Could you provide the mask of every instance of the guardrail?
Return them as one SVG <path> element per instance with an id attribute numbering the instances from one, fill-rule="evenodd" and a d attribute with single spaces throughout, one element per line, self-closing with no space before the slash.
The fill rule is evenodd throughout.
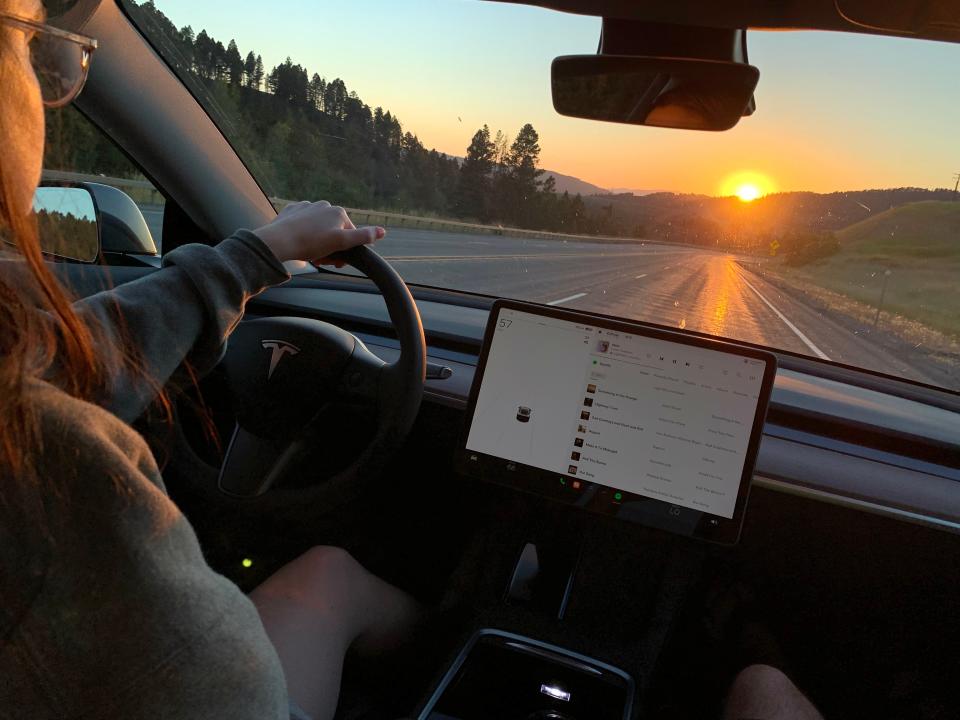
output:
<path id="1" fill-rule="evenodd" d="M 42 180 L 57 182 L 71 182 L 80 183 L 85 182 L 98 183 L 115 187 L 124 191 L 139 205 L 161 205 L 165 202 L 165 198 L 153 184 L 146 180 L 113 177 L 101 175 L 77 173 L 68 171 L 53 170 L 43 169 L 42 174 Z"/>
<path id="2" fill-rule="evenodd" d="M 640 239 L 611 236 L 585 235 L 539 231 L 518 228 L 479 224 L 438 218 L 431 218 L 392 212 L 357 208 L 345 208 L 356 224 L 420 229 L 432 231 L 492 235 L 502 235 L 523 238 L 595 243 L 635 244 L 648 241 Z M 162 205 L 164 201 L 163 195 L 147 180 L 123 178 L 45 169 L 41 178 L 55 182 L 90 182 L 106 184 L 125 191 L 140 205 Z M 278 210 L 295 201 L 271 197 L 270 201 Z"/>
<path id="3" fill-rule="evenodd" d="M 505 236 L 520 238 L 541 239 L 580 242 L 630 244 L 646 242 L 644 240 L 611 236 L 581 235 L 532 230 L 510 227 L 477 224 L 437 218 L 428 218 L 391 212 L 350 208 L 345 208 L 355 223 L 360 224 L 416 228 L 433 231 Z"/>

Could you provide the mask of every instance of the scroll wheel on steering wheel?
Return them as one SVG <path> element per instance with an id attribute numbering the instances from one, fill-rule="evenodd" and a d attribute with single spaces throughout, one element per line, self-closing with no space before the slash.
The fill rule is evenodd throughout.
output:
<path id="1" fill-rule="evenodd" d="M 452 376 L 453 372 L 451 367 L 428 362 L 426 368 L 426 379 L 439 379 L 441 380 L 446 379 Z"/>

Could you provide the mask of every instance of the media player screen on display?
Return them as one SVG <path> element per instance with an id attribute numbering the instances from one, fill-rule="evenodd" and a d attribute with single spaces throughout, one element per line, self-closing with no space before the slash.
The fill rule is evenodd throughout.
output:
<path id="1" fill-rule="evenodd" d="M 573 312 L 500 300 L 494 306 L 470 400 L 461 467 L 468 473 L 628 520 L 721 542 L 736 542 L 775 371 L 775 358 L 768 353 L 726 343 Z"/>

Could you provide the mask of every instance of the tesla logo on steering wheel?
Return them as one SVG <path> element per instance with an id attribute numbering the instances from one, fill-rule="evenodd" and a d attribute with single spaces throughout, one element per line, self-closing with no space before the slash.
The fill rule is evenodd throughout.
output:
<path id="1" fill-rule="evenodd" d="M 280 340 L 264 340 L 260 343 L 264 349 L 272 350 L 272 354 L 268 371 L 268 380 L 270 379 L 283 356 L 288 354 L 292 356 L 299 353 L 300 349 L 290 343 Z"/>

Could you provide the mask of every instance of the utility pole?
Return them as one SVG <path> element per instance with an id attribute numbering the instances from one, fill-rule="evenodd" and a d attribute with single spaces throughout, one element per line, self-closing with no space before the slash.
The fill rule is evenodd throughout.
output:
<path id="1" fill-rule="evenodd" d="M 958 190 L 960 190 L 960 173 L 956 173 L 953 177 L 955 179 L 954 198 L 956 201 L 958 198 Z"/>

